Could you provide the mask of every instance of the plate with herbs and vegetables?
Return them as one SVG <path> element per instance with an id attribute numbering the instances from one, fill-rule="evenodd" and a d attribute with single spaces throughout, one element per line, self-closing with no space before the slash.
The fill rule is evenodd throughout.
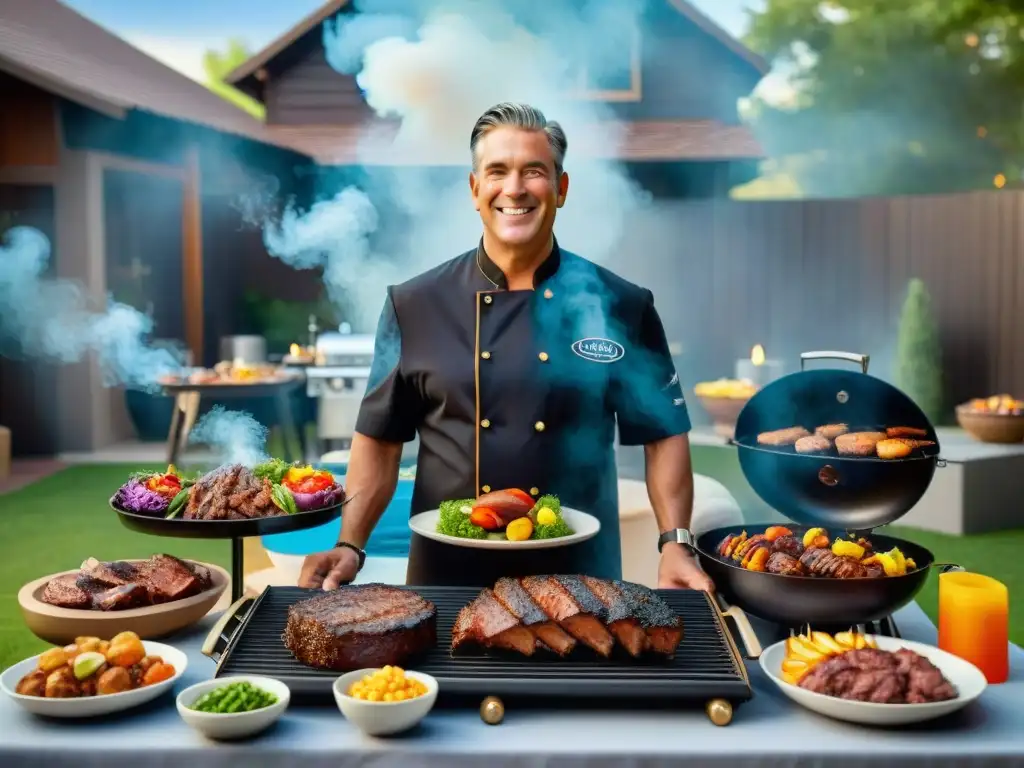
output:
<path id="1" fill-rule="evenodd" d="M 152 534 L 188 538 L 227 538 L 269 535 L 321 525 L 338 517 L 347 498 L 344 488 L 329 471 L 299 464 L 290 464 L 279 459 L 271 459 L 251 467 L 238 464 L 228 464 L 199 475 L 182 474 L 172 465 L 164 472 L 141 472 L 133 474 L 111 499 L 110 504 L 126 527 Z"/>
<path id="2" fill-rule="evenodd" d="M 456 546 L 480 549 L 542 549 L 567 546 L 593 538 L 600 530 L 600 520 L 589 514 L 562 505 L 556 495 L 542 495 L 536 498 L 519 489 L 506 489 L 485 494 L 475 499 L 445 500 L 438 509 L 417 514 L 410 519 L 410 527 L 413 532 L 430 539 Z"/>

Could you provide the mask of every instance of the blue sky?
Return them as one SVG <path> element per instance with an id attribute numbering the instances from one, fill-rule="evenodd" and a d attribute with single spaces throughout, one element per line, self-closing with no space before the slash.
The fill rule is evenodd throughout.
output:
<path id="1" fill-rule="evenodd" d="M 322 4 L 322 0 L 62 0 L 66 4 L 167 64 L 197 79 L 202 77 L 202 54 L 209 49 L 222 49 L 226 40 L 232 37 L 241 37 L 253 51 L 258 50 Z M 746 9 L 762 6 L 761 0 L 689 0 L 693 4 L 735 36 L 743 34 L 746 24 Z"/>

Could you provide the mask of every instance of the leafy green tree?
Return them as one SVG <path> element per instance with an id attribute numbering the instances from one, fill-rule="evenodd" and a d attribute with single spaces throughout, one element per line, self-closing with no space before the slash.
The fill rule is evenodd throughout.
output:
<path id="1" fill-rule="evenodd" d="M 263 105 L 224 82 L 224 78 L 233 70 L 247 60 L 251 55 L 243 41 L 233 38 L 228 43 L 226 52 L 207 51 L 204 56 L 203 63 L 206 79 L 205 85 L 213 92 L 251 114 L 258 119 L 263 120 L 266 113 Z"/>
<path id="2" fill-rule="evenodd" d="M 779 109 L 756 103 L 754 120 L 765 148 L 776 158 L 799 156 L 804 160 L 790 172 L 807 194 L 821 196 L 922 193 L 1019 185 L 1024 167 L 1024 0 L 844 0 L 840 3 L 817 0 L 767 0 L 763 12 L 753 14 L 747 44 L 778 64 L 797 87 L 799 98 L 795 109 Z"/>
<path id="3" fill-rule="evenodd" d="M 943 415 L 944 402 L 942 368 L 942 353 L 938 327 L 931 305 L 931 300 L 925 283 L 920 278 L 913 278 L 909 283 L 899 323 L 897 354 L 896 386 L 906 393 L 922 410 L 933 424 L 938 423 Z"/>

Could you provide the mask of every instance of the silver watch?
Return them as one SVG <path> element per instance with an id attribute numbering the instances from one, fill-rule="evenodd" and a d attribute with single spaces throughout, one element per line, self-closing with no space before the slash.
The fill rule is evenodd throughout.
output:
<path id="1" fill-rule="evenodd" d="M 675 528 L 662 533 L 659 538 L 658 543 L 658 551 L 661 552 L 665 544 L 674 542 L 682 545 L 691 552 L 695 551 L 695 544 L 693 535 L 688 529 L 682 528 Z"/>

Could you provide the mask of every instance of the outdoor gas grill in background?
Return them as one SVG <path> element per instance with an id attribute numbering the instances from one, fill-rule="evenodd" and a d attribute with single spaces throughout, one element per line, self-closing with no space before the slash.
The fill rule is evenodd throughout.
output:
<path id="1" fill-rule="evenodd" d="M 330 450 L 346 450 L 350 447 L 360 404 L 368 383 L 374 348 L 374 335 L 349 333 L 347 324 L 343 324 L 338 332 L 321 332 L 316 339 L 316 363 L 305 369 L 308 396 L 317 400 L 317 439 L 319 456 Z"/>

